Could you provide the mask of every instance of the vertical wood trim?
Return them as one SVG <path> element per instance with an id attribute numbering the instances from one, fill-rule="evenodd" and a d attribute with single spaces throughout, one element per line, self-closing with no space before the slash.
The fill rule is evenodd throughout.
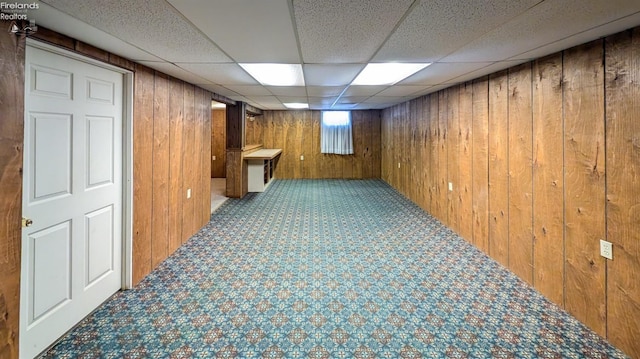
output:
<path id="1" fill-rule="evenodd" d="M 153 199 L 152 206 L 151 256 L 151 267 L 154 268 L 168 257 L 169 243 L 169 174 L 170 154 L 169 131 L 170 127 L 169 114 L 169 95 L 168 78 L 163 73 L 155 73 L 154 92 L 153 132 L 152 177 L 152 195 Z"/>
<path id="2" fill-rule="evenodd" d="M 459 110 L 459 142 L 459 168 L 458 199 L 458 214 L 459 232 L 461 236 L 469 242 L 473 243 L 473 183 L 473 96 L 473 84 L 469 82 L 460 85 Z"/>
<path id="3" fill-rule="evenodd" d="M 169 243 L 168 254 L 172 253 L 179 248 L 182 242 L 182 226 L 183 194 L 182 179 L 183 175 L 182 166 L 182 152 L 183 144 L 182 140 L 183 130 L 184 90 L 184 83 L 176 79 L 171 79 L 169 85 L 169 110 L 170 114 L 169 143 L 169 204 L 168 208 L 169 212 Z"/>
<path id="4" fill-rule="evenodd" d="M 564 208 L 563 155 L 562 76 L 562 54 L 559 53 L 534 62 L 533 75 L 533 170 L 533 205 L 534 221 L 533 225 L 534 241 L 534 286 L 544 295 L 559 306 L 564 306 L 564 235 L 563 222 Z"/>
<path id="5" fill-rule="evenodd" d="M 486 253 L 489 253 L 489 185 L 488 181 L 489 175 L 489 166 L 488 159 L 489 153 L 488 142 L 489 138 L 488 119 L 489 104 L 488 101 L 488 88 L 489 84 L 488 77 L 483 78 L 475 81 L 473 85 L 473 151 L 473 243 L 480 249 Z"/>
<path id="6" fill-rule="evenodd" d="M 152 269 L 152 209 L 153 193 L 152 189 L 153 177 L 153 132 L 154 90 L 154 73 L 151 69 L 137 64 L 134 79 L 135 84 L 134 95 L 133 144 L 133 183 L 134 187 L 133 198 L 134 207 L 133 214 L 133 284 L 139 283 Z"/>
<path id="7" fill-rule="evenodd" d="M 202 136 L 203 140 L 202 163 L 201 179 L 203 184 L 202 204 L 203 226 L 209 222 L 211 213 L 211 182 L 210 178 L 211 170 L 211 163 L 210 156 L 212 145 L 211 136 L 212 122 L 211 103 L 213 94 L 208 91 L 204 91 L 201 107 L 201 111 L 203 115 L 203 122 Z"/>
<path id="8" fill-rule="evenodd" d="M 565 302 L 567 310 L 602 336 L 606 335 L 605 259 L 599 256 L 599 240 L 605 238 L 605 214 L 604 97 L 603 44 L 601 40 L 567 50 L 564 57 L 564 74 L 565 82 L 564 91 L 565 203 L 566 283 Z"/>
<path id="9" fill-rule="evenodd" d="M 489 81 L 489 199 L 489 254 L 501 264 L 508 268 L 508 240 L 509 230 L 508 226 L 509 212 L 509 202 L 508 195 L 509 191 L 508 170 L 508 73 L 504 71 L 490 76 Z"/>
<path id="10" fill-rule="evenodd" d="M 509 236 L 509 268 L 524 281 L 533 285 L 533 232 L 532 173 L 532 90 L 531 64 L 529 62 L 509 70 L 509 100 L 508 113 L 509 123 L 508 127 L 509 147 L 508 151 L 509 185 L 509 216 L 508 220 Z"/>
<path id="11" fill-rule="evenodd" d="M 607 327 L 608 339 L 632 357 L 640 357 L 640 284 L 640 187 L 638 182 L 640 172 L 640 28 L 618 34 L 606 39 L 606 129 L 607 211 L 607 240 L 613 243 L 613 261 L 607 261 Z"/>
<path id="12" fill-rule="evenodd" d="M 0 358 L 18 358 L 19 334 L 21 246 L 22 178 L 24 127 L 24 91 L 25 38 L 12 35 L 6 31 L 0 31 L 0 74 L 0 98 L 3 104 L 0 121 L 0 205 L 3 215 L 0 225 L 0 273 L 0 284 Z M 0 22 L 3 29 L 8 29 L 10 24 L 6 21 Z"/>

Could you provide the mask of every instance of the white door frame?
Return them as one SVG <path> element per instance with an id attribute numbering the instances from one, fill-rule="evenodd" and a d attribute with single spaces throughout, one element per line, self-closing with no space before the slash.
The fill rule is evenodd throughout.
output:
<path id="1" fill-rule="evenodd" d="M 123 133 L 122 163 L 123 165 L 123 204 L 122 213 L 123 217 L 122 250 L 122 289 L 129 289 L 133 287 L 132 266 L 133 255 L 132 251 L 133 215 L 133 92 L 134 76 L 133 72 L 59 47 L 28 38 L 27 39 L 27 46 L 44 50 L 116 72 L 123 74 Z"/>

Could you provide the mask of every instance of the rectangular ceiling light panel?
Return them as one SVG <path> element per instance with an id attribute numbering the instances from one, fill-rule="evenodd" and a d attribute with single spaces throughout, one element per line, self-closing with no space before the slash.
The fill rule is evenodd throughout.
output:
<path id="1" fill-rule="evenodd" d="M 352 85 L 392 85 L 408 77 L 430 65 L 430 63 L 369 63 L 355 79 L 352 83 Z"/>
<path id="2" fill-rule="evenodd" d="M 260 83 L 265 86 L 305 86 L 302 66 L 299 64 L 287 64 L 265 63 L 240 63 L 239 65 L 249 73 L 254 78 Z"/>

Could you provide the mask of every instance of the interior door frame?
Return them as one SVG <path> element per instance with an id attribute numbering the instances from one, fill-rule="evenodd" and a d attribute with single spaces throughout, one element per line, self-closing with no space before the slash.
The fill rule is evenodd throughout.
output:
<path id="1" fill-rule="evenodd" d="M 130 71 L 86 56 L 72 51 L 33 39 L 27 37 L 26 42 L 26 46 L 41 49 L 46 51 L 110 70 L 119 73 L 123 75 L 123 97 L 122 132 L 123 136 L 122 141 L 123 190 L 122 207 L 122 258 L 122 267 L 121 290 L 129 289 L 133 287 L 133 245 L 132 241 L 133 225 L 133 117 L 134 73 Z M 25 112 L 29 109 L 25 108 Z"/>

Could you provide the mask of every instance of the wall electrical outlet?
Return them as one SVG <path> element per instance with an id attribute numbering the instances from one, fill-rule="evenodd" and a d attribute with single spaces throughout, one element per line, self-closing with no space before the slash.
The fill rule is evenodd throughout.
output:
<path id="1" fill-rule="evenodd" d="M 607 241 L 601 240 L 600 241 L 600 254 L 601 256 L 611 260 L 613 259 L 612 247 L 612 243 Z"/>
<path id="2" fill-rule="evenodd" d="M 212 160 L 216 161 L 214 160 L 216 160 L 216 156 L 212 156 Z"/>
<path id="3" fill-rule="evenodd" d="M 187 194 L 186 192 L 187 199 L 191 198 L 191 189 L 187 189 Z"/>
<path id="4" fill-rule="evenodd" d="M 305 160 L 304 159 L 304 155 L 301 155 L 300 158 L 301 161 Z"/>
<path id="5" fill-rule="evenodd" d="M 453 184 L 452 182 L 448 182 L 448 189 L 449 191 L 453 191 Z"/>

